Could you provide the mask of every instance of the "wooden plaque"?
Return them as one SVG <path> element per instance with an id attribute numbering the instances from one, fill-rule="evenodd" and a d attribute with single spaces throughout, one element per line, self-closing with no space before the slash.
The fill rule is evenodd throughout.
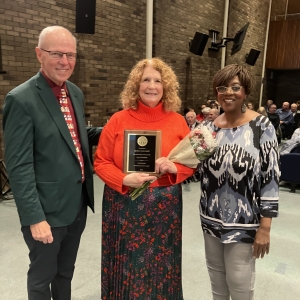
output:
<path id="1" fill-rule="evenodd" d="M 130 173 L 138 172 L 150 174 L 156 174 L 155 169 L 155 161 L 160 157 L 161 153 L 161 130 L 124 130 L 124 142 L 123 165 L 123 172 L 127 174 Z"/>

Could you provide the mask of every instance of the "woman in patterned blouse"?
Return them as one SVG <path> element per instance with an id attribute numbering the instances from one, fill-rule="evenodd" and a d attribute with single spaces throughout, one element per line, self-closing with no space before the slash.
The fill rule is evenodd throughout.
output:
<path id="1" fill-rule="evenodd" d="M 255 260 L 269 253 L 270 245 L 270 232 L 272 218 L 278 216 L 278 189 L 280 175 L 276 134 L 274 127 L 266 117 L 246 108 L 245 101 L 253 86 L 253 78 L 244 66 L 234 65 L 229 65 L 216 73 L 213 80 L 213 86 L 219 103 L 224 111 L 214 122 L 214 129 L 220 146 L 213 156 L 203 162 L 200 166 L 201 181 L 200 214 L 204 237 L 207 266 L 211 281 L 213 299 L 231 299 L 236 300 L 253 299 L 255 272 Z"/>

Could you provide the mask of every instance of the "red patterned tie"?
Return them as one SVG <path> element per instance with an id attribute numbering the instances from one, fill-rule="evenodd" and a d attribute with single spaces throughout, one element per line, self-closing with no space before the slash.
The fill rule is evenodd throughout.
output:
<path id="1" fill-rule="evenodd" d="M 76 152 L 81 167 L 82 177 L 82 181 L 84 178 L 84 171 L 82 158 L 80 154 L 79 145 L 79 140 L 74 129 L 74 123 L 68 105 L 68 100 L 65 89 L 61 89 L 61 93 L 59 97 L 59 101 L 61 109 L 70 132 L 75 148 Z"/>

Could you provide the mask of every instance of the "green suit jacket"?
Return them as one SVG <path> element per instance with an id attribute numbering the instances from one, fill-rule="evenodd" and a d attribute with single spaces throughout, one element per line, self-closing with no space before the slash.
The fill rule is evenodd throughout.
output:
<path id="1" fill-rule="evenodd" d="M 45 220 L 53 227 L 65 226 L 71 224 L 74 220 L 78 211 L 82 192 L 81 169 L 70 133 L 59 106 L 58 102 L 44 76 L 40 73 L 14 89 L 6 95 L 3 111 L 3 121 L 5 152 L 5 161 L 10 183 L 22 225 L 30 225 Z M 67 81 L 66 85 L 69 92 L 77 122 L 84 162 L 85 180 L 88 197 L 88 205 L 93 209 L 94 205 L 93 186 L 93 173 L 89 158 L 88 143 L 84 113 L 84 97 L 82 91 L 75 85 Z"/>

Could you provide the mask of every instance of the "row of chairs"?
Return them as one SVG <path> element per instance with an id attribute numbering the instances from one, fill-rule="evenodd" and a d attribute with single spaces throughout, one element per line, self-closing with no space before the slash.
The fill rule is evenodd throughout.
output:
<path id="1" fill-rule="evenodd" d="M 296 185 L 300 183 L 300 152 L 299 154 L 300 147 L 296 147 L 290 152 L 292 153 L 285 154 L 280 156 L 281 170 L 281 174 L 280 181 L 283 181 L 291 184 L 291 188 L 290 192 L 296 193 Z"/>

